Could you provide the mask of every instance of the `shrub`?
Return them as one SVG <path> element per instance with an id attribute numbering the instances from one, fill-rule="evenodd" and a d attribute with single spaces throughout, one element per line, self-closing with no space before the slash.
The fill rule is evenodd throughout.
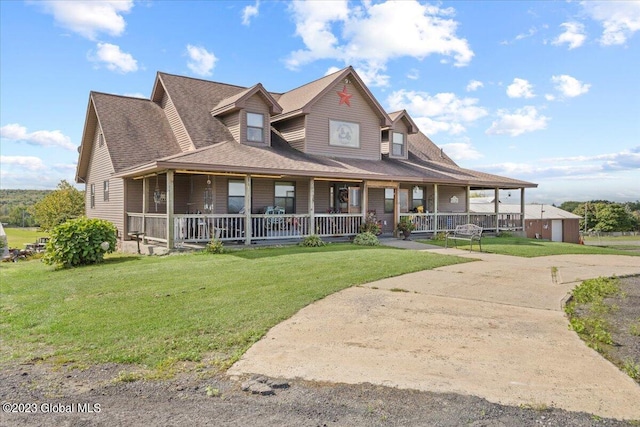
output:
<path id="1" fill-rule="evenodd" d="M 447 236 L 447 233 L 445 232 L 439 232 L 433 236 L 432 239 L 432 240 L 441 241 L 445 241 Z"/>
<path id="2" fill-rule="evenodd" d="M 214 239 L 209 242 L 205 247 L 205 252 L 211 254 L 223 254 L 225 251 L 223 244 L 220 240 Z"/>
<path id="3" fill-rule="evenodd" d="M 302 245 L 300 246 L 311 247 L 319 247 L 324 246 L 327 244 L 317 235 L 311 235 L 304 238 L 304 239 L 300 244 Z"/>
<path id="4" fill-rule="evenodd" d="M 377 235 L 381 234 L 381 227 L 380 223 L 377 219 L 375 212 L 369 212 L 364 223 L 360 227 L 359 232 L 362 233 L 369 232 Z"/>
<path id="5" fill-rule="evenodd" d="M 366 233 L 361 233 L 355 236 L 353 243 L 357 245 L 368 246 L 377 246 L 380 244 L 378 239 L 376 235 L 370 232 L 364 232 Z"/>
<path id="6" fill-rule="evenodd" d="M 55 227 L 51 230 L 50 239 L 46 247 L 43 262 L 50 265 L 55 265 L 66 268 L 81 265 L 96 263 L 103 261 L 104 254 L 113 252 L 116 248 L 117 229 L 111 222 L 100 219 L 91 219 L 84 216 L 76 219 L 70 220 Z"/>
<path id="7" fill-rule="evenodd" d="M 513 236 L 513 233 L 508 231 L 500 231 L 497 237 L 504 238 L 508 238 Z"/>

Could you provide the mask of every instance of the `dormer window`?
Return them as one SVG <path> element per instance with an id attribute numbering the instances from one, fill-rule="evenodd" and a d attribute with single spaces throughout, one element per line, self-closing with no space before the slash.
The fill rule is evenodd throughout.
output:
<path id="1" fill-rule="evenodd" d="M 405 138 L 403 133 L 393 132 L 392 149 L 392 155 L 402 157 L 405 153 Z"/>
<path id="2" fill-rule="evenodd" d="M 247 113 L 247 140 L 253 142 L 264 142 L 264 116 L 261 114 L 251 113 Z"/>

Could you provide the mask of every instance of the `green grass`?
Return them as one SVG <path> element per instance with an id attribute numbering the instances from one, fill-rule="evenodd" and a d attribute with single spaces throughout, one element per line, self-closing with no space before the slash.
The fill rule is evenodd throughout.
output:
<path id="1" fill-rule="evenodd" d="M 110 362 L 134 364 L 160 370 L 178 361 L 216 360 L 220 367 L 228 366 L 271 328 L 310 303 L 347 287 L 401 274 L 468 261 L 461 258 L 388 248 L 335 244 L 319 248 L 292 247 L 241 251 L 220 255 L 192 254 L 163 257 L 145 257 L 122 255 L 109 257 L 103 264 L 67 270 L 54 270 L 37 261 L 3 264 L 0 268 L 0 337 L 0 361 L 46 359 L 56 362 L 73 362 L 80 365 Z"/>
<path id="2" fill-rule="evenodd" d="M 39 230 L 38 228 L 19 228 L 5 227 L 4 229 L 7 235 L 8 245 L 11 249 L 12 248 L 24 249 L 26 244 L 36 242 L 38 238 L 43 237 L 48 237 L 48 234 Z"/>
<path id="3" fill-rule="evenodd" d="M 592 246 L 574 244 L 539 240 L 516 237 L 483 237 L 482 242 L 482 246 L 483 252 L 523 257 L 534 257 L 554 255 L 575 254 L 600 254 L 621 255 L 640 256 L 640 252 L 633 252 L 622 250 Z M 423 243 L 445 246 L 445 241 L 441 240 L 417 240 Z M 458 248 L 468 250 L 470 246 L 464 242 L 458 241 Z M 474 242 L 474 251 L 479 250 L 478 244 Z"/>

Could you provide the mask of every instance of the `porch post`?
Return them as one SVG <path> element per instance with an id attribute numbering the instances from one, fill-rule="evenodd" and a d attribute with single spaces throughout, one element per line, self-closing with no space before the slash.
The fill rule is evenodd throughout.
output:
<path id="1" fill-rule="evenodd" d="M 434 212 L 434 235 L 436 235 L 438 231 L 438 184 L 434 184 L 434 206 L 433 204 Z"/>
<path id="2" fill-rule="evenodd" d="M 252 193 L 251 189 L 252 185 L 252 180 L 251 175 L 245 175 L 245 196 L 244 200 L 245 220 L 245 245 L 251 245 L 252 229 L 252 215 L 251 217 L 252 209 Z"/>
<path id="3" fill-rule="evenodd" d="M 361 201 L 362 211 L 362 223 L 366 222 L 366 221 L 368 214 L 368 184 L 366 180 L 363 180 L 362 187 Z"/>
<path id="4" fill-rule="evenodd" d="M 309 226 L 309 234 L 314 236 L 315 232 L 315 181 L 313 177 L 309 179 L 309 199 L 308 204 Z"/>
<path id="5" fill-rule="evenodd" d="M 494 190 L 494 208 L 495 212 L 496 230 L 496 235 L 500 234 L 499 233 L 499 218 L 498 220 L 499 212 L 499 189 L 497 186 Z"/>
<path id="6" fill-rule="evenodd" d="M 466 198 L 465 209 L 467 213 L 467 222 L 468 224 L 471 223 L 470 218 L 470 197 L 471 193 L 470 186 L 467 186 L 466 189 Z"/>
<path id="7" fill-rule="evenodd" d="M 524 237 L 526 237 L 525 228 L 525 188 L 523 187 L 519 190 L 521 191 L 520 199 L 521 223 L 522 231 L 524 234 L 525 232 Z"/>
<path id="8" fill-rule="evenodd" d="M 398 225 L 400 218 L 400 185 L 399 183 L 395 183 L 394 192 L 394 225 L 393 223 L 394 237 L 396 234 L 396 228 Z"/>
<path id="9" fill-rule="evenodd" d="M 143 188 L 142 201 L 142 227 L 140 231 L 143 233 L 145 233 L 146 223 L 146 214 L 148 211 L 148 202 L 149 204 L 148 195 L 148 177 L 144 177 L 142 184 Z M 146 242 L 146 235 L 147 234 L 143 234 L 143 243 Z"/>
<path id="10" fill-rule="evenodd" d="M 174 246 L 174 170 L 168 170 L 166 177 L 166 184 L 167 189 L 166 198 L 166 207 L 167 227 L 167 248 L 171 250 Z"/>

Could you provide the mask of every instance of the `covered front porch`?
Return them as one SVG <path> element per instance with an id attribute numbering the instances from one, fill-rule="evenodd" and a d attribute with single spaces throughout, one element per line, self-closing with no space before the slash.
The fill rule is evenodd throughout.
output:
<path id="1" fill-rule="evenodd" d="M 376 220 L 385 234 L 393 234 L 400 217 L 409 216 L 416 227 L 413 233 L 427 235 L 450 231 L 458 225 L 470 223 L 480 225 L 485 231 L 498 233 L 502 230 L 517 231 L 523 230 L 524 188 L 520 188 L 521 213 L 499 213 L 499 195 L 501 188 L 454 185 L 442 183 L 394 180 L 390 181 L 334 177 L 311 177 L 168 170 L 140 177 L 126 178 L 125 183 L 126 214 L 124 236 L 133 237 L 135 233 L 146 241 L 160 242 L 168 248 L 179 248 L 186 243 L 205 243 L 215 239 L 226 242 L 232 241 L 248 245 L 255 241 L 298 239 L 311 235 L 326 237 L 347 237 L 356 235 L 367 218 Z M 469 202 L 472 191 L 489 190 L 495 192 L 495 213 L 470 213 Z"/>

